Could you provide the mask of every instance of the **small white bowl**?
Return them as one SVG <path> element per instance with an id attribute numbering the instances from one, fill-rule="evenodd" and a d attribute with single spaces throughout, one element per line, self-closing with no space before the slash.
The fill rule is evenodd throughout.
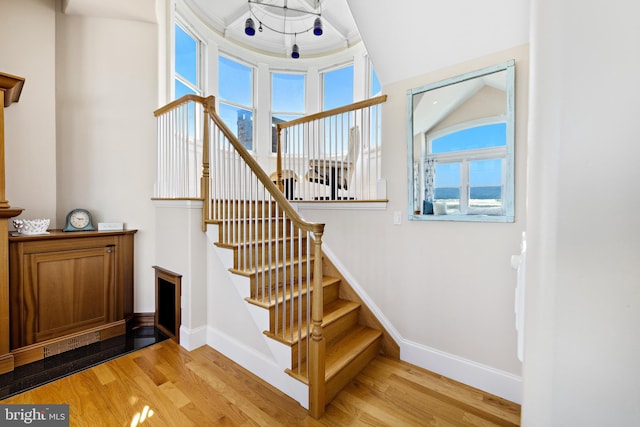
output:
<path id="1" fill-rule="evenodd" d="M 27 219 L 14 219 L 13 224 L 15 229 L 19 234 L 28 235 L 46 234 L 50 223 L 50 219 L 35 219 L 31 220 Z"/>

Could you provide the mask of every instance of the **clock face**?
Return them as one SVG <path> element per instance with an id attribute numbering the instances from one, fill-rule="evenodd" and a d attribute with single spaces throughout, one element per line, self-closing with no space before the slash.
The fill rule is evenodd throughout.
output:
<path id="1" fill-rule="evenodd" d="M 73 210 L 68 213 L 66 220 L 66 225 L 63 229 L 63 231 L 91 231 L 95 230 L 92 224 L 92 218 L 90 213 L 86 209 L 82 209 L 78 208 Z"/>
<path id="2" fill-rule="evenodd" d="M 82 210 L 78 210 L 71 213 L 69 220 L 70 224 L 74 227 L 78 229 L 85 228 L 89 224 L 90 220 L 89 216 L 87 212 Z"/>

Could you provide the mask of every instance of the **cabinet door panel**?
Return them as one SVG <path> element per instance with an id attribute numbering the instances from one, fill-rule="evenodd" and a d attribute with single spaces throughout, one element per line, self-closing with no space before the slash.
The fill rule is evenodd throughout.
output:
<path id="1" fill-rule="evenodd" d="M 24 346 L 114 321 L 113 310 L 114 286 L 114 246 L 70 251 L 64 251 L 26 255 L 26 264 L 28 272 L 25 278 L 25 312 Z"/>

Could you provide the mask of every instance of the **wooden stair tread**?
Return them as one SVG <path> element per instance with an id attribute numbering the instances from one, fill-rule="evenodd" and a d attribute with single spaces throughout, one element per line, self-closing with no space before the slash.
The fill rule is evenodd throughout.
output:
<path id="1" fill-rule="evenodd" d="M 380 331 L 361 325 L 357 325 L 339 339 L 330 344 L 327 344 L 325 356 L 325 382 L 328 382 L 345 368 L 371 345 L 381 338 L 382 334 Z M 300 369 L 292 370 L 287 370 L 288 374 L 308 385 L 308 380 L 302 373 L 307 372 L 307 366 L 306 361 L 300 367 Z"/>
<path id="2" fill-rule="evenodd" d="M 353 311 L 359 309 L 360 304 L 346 300 L 338 299 L 329 303 L 324 306 L 323 328 L 329 327 L 332 323 Z M 296 331 L 298 330 L 298 323 L 294 321 L 293 330 L 289 325 L 285 329 L 283 333 L 273 333 L 269 331 L 264 331 L 264 334 L 283 343 L 290 345 L 294 345 L 298 343 L 299 340 L 297 334 L 291 334 L 291 330 Z M 306 330 L 306 321 L 302 321 L 302 332 L 300 339 L 304 339 L 307 337 Z"/>
<path id="3" fill-rule="evenodd" d="M 380 331 L 362 325 L 358 325 L 342 337 L 327 345 L 326 351 L 325 374 L 325 380 L 328 381 L 344 368 L 351 361 L 365 349 L 377 340 L 381 338 L 382 334 Z"/>

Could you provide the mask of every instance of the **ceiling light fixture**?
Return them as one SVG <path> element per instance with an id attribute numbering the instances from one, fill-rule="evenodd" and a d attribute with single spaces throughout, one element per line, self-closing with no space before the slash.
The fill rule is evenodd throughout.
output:
<path id="1" fill-rule="evenodd" d="M 254 18 L 259 24 L 258 32 L 263 32 L 263 27 L 275 32 L 287 36 L 293 36 L 293 43 L 291 51 L 291 57 L 295 59 L 300 58 L 299 48 L 296 35 L 311 31 L 316 36 L 321 36 L 323 33 L 323 27 L 321 17 L 321 0 L 314 0 L 312 9 L 301 8 L 309 2 L 301 2 L 301 6 L 296 8 L 288 6 L 288 0 L 274 1 L 266 2 L 269 0 L 248 0 L 249 12 L 250 16 L 245 20 L 245 34 L 248 36 L 255 36 L 256 31 Z M 314 18 L 307 22 L 306 18 Z"/>

